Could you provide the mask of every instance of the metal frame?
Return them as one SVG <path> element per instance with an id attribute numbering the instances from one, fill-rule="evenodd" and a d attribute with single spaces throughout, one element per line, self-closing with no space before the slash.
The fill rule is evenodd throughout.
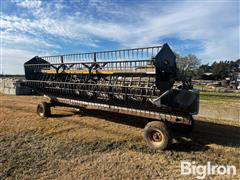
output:
<path id="1" fill-rule="evenodd" d="M 154 100 L 162 95 L 166 90 L 171 89 L 176 78 L 177 80 L 176 69 L 175 56 L 167 44 L 164 45 L 147 47 L 97 52 L 73 54 L 53 56 L 35 57 L 24 64 L 25 68 L 25 74 L 27 80 L 23 81 L 22 85 L 30 87 L 39 92 L 55 99 L 59 98 L 63 98 L 68 104 L 73 102 L 78 101 L 80 105 L 88 103 L 97 104 L 93 106 L 109 107 L 105 109 L 113 110 L 117 108 L 125 113 L 136 112 L 140 109 L 144 111 L 141 116 L 162 117 L 161 113 L 171 114 L 177 117 L 176 113 L 180 116 L 184 117 L 188 115 L 192 112 L 196 113 L 196 109 L 185 109 L 176 107 L 172 102 L 175 97 L 170 98 L 165 98 L 167 102 L 165 105 L 163 100 L 158 107 Z M 184 78 L 183 87 L 187 88 Z M 165 85 L 166 88 L 161 89 L 161 84 Z M 199 101 L 195 100 L 195 105 Z M 148 111 L 153 113 L 147 114 Z M 177 92 L 181 92 L 180 88 Z M 129 107 L 129 111 L 125 110 Z M 156 113 L 159 115 L 151 115 Z M 199 98 L 196 95 L 195 99 Z M 196 92 L 190 92 L 193 94 Z"/>
<path id="2" fill-rule="evenodd" d="M 54 106 L 65 106 L 80 107 L 88 109 L 93 109 L 111 112 L 115 112 L 123 114 L 132 115 L 140 117 L 142 117 L 164 121 L 189 125 L 192 123 L 190 118 L 189 115 L 180 115 L 172 114 L 161 112 L 151 110 L 147 110 L 136 108 L 126 107 L 115 105 L 106 104 L 93 102 L 84 101 L 59 97 L 50 95 L 45 95 L 53 105 Z"/>

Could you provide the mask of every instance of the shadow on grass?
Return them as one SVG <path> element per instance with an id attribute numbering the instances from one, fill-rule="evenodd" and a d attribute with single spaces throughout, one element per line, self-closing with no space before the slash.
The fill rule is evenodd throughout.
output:
<path id="1" fill-rule="evenodd" d="M 70 117 L 74 114 L 68 114 L 70 113 L 66 114 L 51 114 L 50 118 L 61 118 L 66 117 Z"/>
<path id="2" fill-rule="evenodd" d="M 211 144 L 215 144 L 220 145 L 227 147 L 240 147 L 240 127 L 229 125 L 225 125 L 217 124 L 209 122 L 199 121 L 195 121 L 195 126 L 193 132 L 189 134 L 185 134 L 174 130 L 173 134 L 174 138 L 177 142 L 172 144 L 170 148 L 171 150 L 187 152 L 194 151 L 205 151 L 209 149 L 207 145 Z M 91 116 L 99 118 L 99 121 L 108 121 L 122 124 L 139 128 L 144 128 L 147 123 L 152 120 L 144 118 L 139 118 L 134 116 L 124 115 L 116 113 L 102 111 L 96 110 L 86 110 L 80 112 L 81 117 L 87 116 Z M 146 151 L 144 147 L 136 147 L 139 145 L 132 145 L 130 149 L 138 151 Z M 68 114 L 66 115 L 57 114 L 59 115 L 52 117 L 67 117 L 72 116 Z M 96 129 L 100 129 L 92 124 L 90 128 Z M 77 115 L 78 113 L 72 111 L 72 115 Z M 121 135 L 120 131 L 114 133 Z M 79 122 L 78 125 L 81 126 L 81 122 Z M 69 118 L 68 121 L 72 121 Z M 77 123 L 75 120 L 73 123 Z M 110 132 L 113 133 L 115 132 Z"/>

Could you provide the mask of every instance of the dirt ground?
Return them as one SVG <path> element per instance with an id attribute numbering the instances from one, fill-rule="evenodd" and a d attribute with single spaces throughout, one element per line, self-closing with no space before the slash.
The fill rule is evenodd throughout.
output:
<path id="1" fill-rule="evenodd" d="M 235 165 L 237 169 L 237 175 L 231 179 L 240 179 L 240 126 L 220 125 L 197 120 L 195 124 L 195 128 L 191 136 L 183 136 L 175 135 L 174 144 L 166 151 L 155 151 L 151 150 L 144 144 L 143 137 L 143 128 L 148 120 L 110 113 L 89 110 L 81 113 L 77 113 L 71 108 L 53 108 L 53 117 L 46 119 L 41 119 L 36 114 L 36 109 L 37 103 L 42 101 L 44 97 L 30 96 L 0 96 L 1 107 L 0 124 L 0 179 L 33 179 L 37 178 L 46 179 L 141 179 L 195 179 L 195 176 L 180 176 L 180 160 L 195 161 L 200 164 L 205 165 L 209 161 L 214 164 L 225 165 Z M 213 176 L 214 179 L 226 179 L 230 176 L 223 177 Z"/>

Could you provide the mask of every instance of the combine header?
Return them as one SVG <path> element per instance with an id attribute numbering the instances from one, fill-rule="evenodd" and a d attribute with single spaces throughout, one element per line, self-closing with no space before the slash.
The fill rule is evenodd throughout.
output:
<path id="1" fill-rule="evenodd" d="M 144 139 L 148 146 L 155 149 L 165 149 L 170 145 L 172 140 L 170 126 L 178 123 L 187 131 L 191 130 L 193 125 L 193 115 L 198 113 L 199 101 L 198 91 L 192 88 L 191 79 L 179 73 L 176 66 L 176 57 L 168 45 L 138 48 L 86 53 L 72 54 L 55 56 L 35 57 L 28 61 L 24 65 L 26 79 L 23 84 L 48 97 L 51 101 L 40 103 L 37 108 L 38 115 L 42 117 L 47 117 L 51 115 L 51 107 L 56 106 L 68 106 L 103 110 L 144 117 L 154 120 L 148 123 L 144 130 Z M 178 87 L 175 82 L 181 82 Z"/>

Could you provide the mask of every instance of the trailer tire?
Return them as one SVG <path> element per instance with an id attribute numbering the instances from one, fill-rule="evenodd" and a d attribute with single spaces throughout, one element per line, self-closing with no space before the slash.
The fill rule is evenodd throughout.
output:
<path id="1" fill-rule="evenodd" d="M 48 117 L 51 115 L 51 111 L 50 104 L 46 102 L 42 102 L 38 104 L 37 109 L 37 114 L 41 117 L 43 118 Z"/>
<path id="2" fill-rule="evenodd" d="M 150 148 L 154 149 L 158 149 L 163 150 L 167 149 L 172 142 L 172 137 L 170 129 L 167 126 L 164 122 L 158 121 L 152 121 L 147 124 L 144 129 L 144 138 L 145 142 Z"/>

